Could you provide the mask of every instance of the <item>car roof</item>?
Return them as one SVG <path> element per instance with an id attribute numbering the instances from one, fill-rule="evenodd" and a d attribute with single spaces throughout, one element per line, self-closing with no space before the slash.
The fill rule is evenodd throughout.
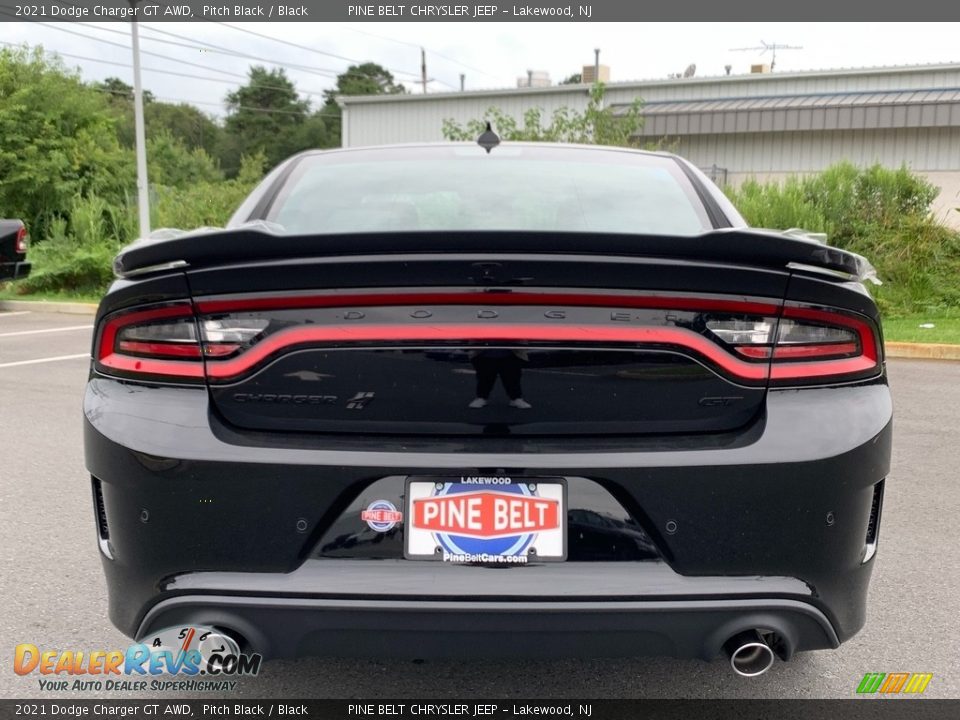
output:
<path id="1" fill-rule="evenodd" d="M 554 152 L 559 155 L 573 151 L 604 152 L 611 152 L 670 159 L 682 162 L 681 156 L 669 152 L 617 146 L 569 143 L 518 141 L 502 141 L 500 145 L 493 148 L 490 154 L 495 154 L 498 148 L 532 148 L 539 151 Z M 359 152 L 388 153 L 392 151 L 407 151 L 414 149 L 439 152 L 460 148 L 478 147 L 477 142 L 463 141 L 448 141 L 446 142 L 419 142 L 323 149 L 313 149 L 300 152 L 299 156 L 312 156 Z"/>

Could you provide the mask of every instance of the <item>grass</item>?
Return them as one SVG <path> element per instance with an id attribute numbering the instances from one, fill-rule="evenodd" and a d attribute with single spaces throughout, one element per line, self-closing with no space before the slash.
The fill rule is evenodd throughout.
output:
<path id="1" fill-rule="evenodd" d="M 919 343 L 960 344 L 960 313 L 945 315 L 911 315 L 903 317 L 883 320 L 884 337 L 886 341 L 908 342 Z M 921 328 L 920 324 L 933 324 L 934 328 Z"/>
<path id="2" fill-rule="evenodd" d="M 99 303 L 102 296 L 100 294 L 80 293 L 65 291 L 42 291 L 26 293 L 17 290 L 17 286 L 12 283 L 6 283 L 0 282 L 0 301 L 7 300 L 62 302 Z"/>

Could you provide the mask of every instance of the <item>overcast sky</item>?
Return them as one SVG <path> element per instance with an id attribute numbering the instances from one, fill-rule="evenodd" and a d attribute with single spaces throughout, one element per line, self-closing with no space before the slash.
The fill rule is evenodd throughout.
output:
<path id="1" fill-rule="evenodd" d="M 548 72 L 554 83 L 592 63 L 594 48 L 601 48 L 601 62 L 610 66 L 612 81 L 668 77 L 695 62 L 697 76 L 722 75 L 726 64 L 732 65 L 734 74 L 747 72 L 752 62 L 769 62 L 770 54 L 757 51 L 733 52 L 733 48 L 758 46 L 762 41 L 803 47 L 777 52 L 776 71 L 900 65 L 960 61 L 960 23 L 615 23 L 244 23 L 233 27 L 209 22 L 192 23 L 142 23 L 141 30 L 145 87 L 161 99 L 192 102 L 208 113 L 221 115 L 223 97 L 253 63 L 283 66 L 304 96 L 320 104 L 320 92 L 333 84 L 332 76 L 346 68 L 349 60 L 377 62 L 391 69 L 408 88 L 419 92 L 419 46 L 426 47 L 430 92 L 458 90 L 460 72 L 466 75 L 466 89 L 512 87 L 529 69 Z M 0 42 L 36 45 L 65 54 L 67 64 L 79 67 L 85 79 L 99 80 L 113 75 L 132 83 L 129 26 L 124 23 L 34 23 L 0 22 Z M 157 70 L 220 78 L 221 82 L 163 74 Z M 224 54 L 213 46 L 264 58 L 268 62 Z M 300 48 L 252 35 L 244 29 L 306 47 Z"/>

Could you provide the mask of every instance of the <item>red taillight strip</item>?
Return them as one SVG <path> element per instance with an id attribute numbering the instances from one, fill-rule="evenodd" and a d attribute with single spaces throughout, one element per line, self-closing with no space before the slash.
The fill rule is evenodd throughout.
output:
<path id="1" fill-rule="evenodd" d="M 243 375 L 275 352 L 313 343 L 351 344 L 369 342 L 463 341 L 627 343 L 662 344 L 676 346 L 695 351 L 732 374 L 749 381 L 761 381 L 767 378 L 767 365 L 751 363 L 736 358 L 708 339 L 690 330 L 668 327 L 615 327 L 588 325 L 565 326 L 560 324 L 554 327 L 536 324 L 509 324 L 497 325 L 435 323 L 421 326 L 395 325 L 300 327 L 283 330 L 267 337 L 236 358 L 206 364 L 209 379 L 221 381 Z"/>
<path id="2" fill-rule="evenodd" d="M 772 350 L 774 359 L 783 360 L 801 358 L 812 358 L 848 355 L 857 352 L 859 346 L 855 343 L 824 343 L 822 344 L 800 345 L 784 345 L 776 347 L 757 345 L 752 346 L 748 345 L 737 346 L 736 350 L 741 354 L 747 357 L 759 359 L 765 359 L 770 358 Z"/>
<path id="3" fill-rule="evenodd" d="M 151 342 L 121 340 L 117 345 L 117 349 L 124 352 L 140 353 L 149 355 L 198 359 L 202 356 L 199 344 Z"/>
<path id="4" fill-rule="evenodd" d="M 783 359 L 836 357 L 855 353 L 859 350 L 856 342 L 848 343 L 817 344 L 805 345 L 782 345 L 775 348 L 773 354 L 775 360 Z"/>
<path id="5" fill-rule="evenodd" d="M 757 359 L 769 359 L 770 357 L 772 348 L 770 346 L 756 345 L 742 345 L 735 347 L 736 351 L 744 356 Z"/>
<path id="6" fill-rule="evenodd" d="M 776 315 L 781 308 L 777 304 L 752 301 L 651 295 L 647 296 L 606 294 L 531 292 L 476 292 L 416 292 L 337 294 L 321 295 L 266 297 L 236 300 L 207 300 L 196 303 L 199 312 L 206 314 L 247 311 L 316 308 L 421 305 L 517 305 L 521 306 L 546 305 L 601 307 L 615 307 L 711 311 L 765 315 Z"/>
<path id="7" fill-rule="evenodd" d="M 183 361 L 150 359 L 114 353 L 98 360 L 101 365 L 108 368 L 125 372 L 142 374 L 199 379 L 204 379 L 203 364 Z"/>
<path id="8" fill-rule="evenodd" d="M 786 380 L 805 379 L 864 373 L 875 368 L 877 364 L 876 360 L 863 355 L 855 357 L 840 359 L 797 363 L 773 364 L 770 370 L 770 380 Z"/>

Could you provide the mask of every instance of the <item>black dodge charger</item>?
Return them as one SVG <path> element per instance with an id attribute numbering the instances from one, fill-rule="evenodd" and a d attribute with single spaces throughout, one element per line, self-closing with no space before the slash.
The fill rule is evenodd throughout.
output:
<path id="1" fill-rule="evenodd" d="M 891 406 L 877 309 L 863 283 L 872 270 L 864 259 L 801 234 L 751 230 L 719 190 L 690 163 L 674 155 L 609 148 L 491 142 L 303 152 L 274 169 L 236 212 L 226 229 L 162 234 L 126 248 L 114 263 L 118 278 L 100 305 L 84 405 L 86 458 L 113 623 L 135 639 L 187 624 L 211 627 L 263 656 L 335 655 L 466 656 L 667 655 L 711 659 L 726 650 L 739 674 L 756 675 L 797 651 L 836 648 L 863 627 L 891 446 Z"/>

